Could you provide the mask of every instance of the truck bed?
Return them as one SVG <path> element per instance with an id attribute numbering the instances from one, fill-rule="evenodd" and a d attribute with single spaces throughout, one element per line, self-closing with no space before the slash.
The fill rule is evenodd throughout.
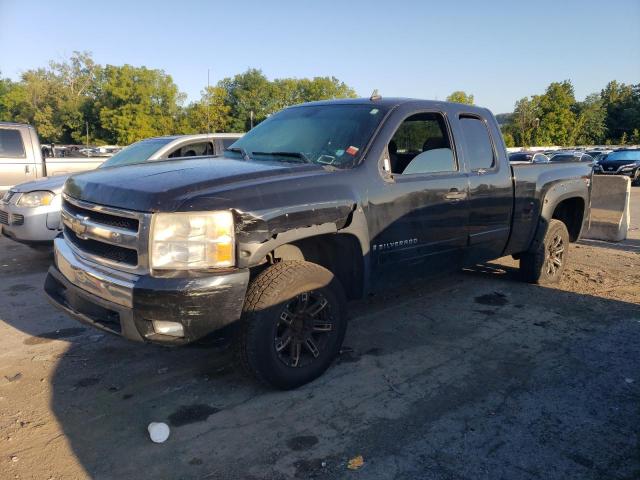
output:
<path id="1" fill-rule="evenodd" d="M 514 205 L 511 234 L 505 254 L 520 253 L 528 248 L 535 233 L 541 213 L 545 207 L 541 203 L 541 198 L 548 198 L 549 194 L 556 197 L 562 197 L 563 193 L 583 189 L 590 190 L 590 182 L 592 174 L 592 168 L 590 164 L 578 162 L 561 163 L 513 164 L 511 166 L 514 189 Z"/>

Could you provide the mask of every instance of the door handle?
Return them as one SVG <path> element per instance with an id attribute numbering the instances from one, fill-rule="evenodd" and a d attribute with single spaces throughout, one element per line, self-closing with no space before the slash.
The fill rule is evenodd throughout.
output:
<path id="1" fill-rule="evenodd" d="M 465 191 L 460 191 L 456 188 L 451 188 L 448 193 L 444 196 L 446 200 L 455 201 L 457 201 L 465 199 L 467 195 Z"/>
<path id="2" fill-rule="evenodd" d="M 30 167 L 29 165 L 25 165 L 24 169 L 25 173 L 28 173 L 26 174 L 30 173 Z"/>

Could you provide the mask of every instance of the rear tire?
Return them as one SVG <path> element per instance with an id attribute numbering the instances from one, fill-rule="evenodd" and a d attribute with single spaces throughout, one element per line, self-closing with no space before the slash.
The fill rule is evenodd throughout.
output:
<path id="1" fill-rule="evenodd" d="M 319 265 L 303 261 L 282 261 L 268 268 L 258 275 L 249 286 L 245 303 L 237 347 L 240 362 L 248 373 L 270 386 L 282 389 L 292 389 L 307 383 L 320 376 L 330 365 L 339 352 L 345 335 L 347 323 L 345 293 L 337 278 L 330 271 Z"/>
<path id="2" fill-rule="evenodd" d="M 559 220 L 553 219 L 548 222 L 541 221 L 529 251 L 520 255 L 520 270 L 524 280 L 528 282 L 544 285 L 554 284 L 560 281 L 563 272 L 568 258 L 568 250 L 570 241 L 568 231 L 565 224 Z"/>

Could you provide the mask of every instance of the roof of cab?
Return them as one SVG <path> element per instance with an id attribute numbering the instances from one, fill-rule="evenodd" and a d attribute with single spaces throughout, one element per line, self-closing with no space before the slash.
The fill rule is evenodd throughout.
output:
<path id="1" fill-rule="evenodd" d="M 458 107 L 457 110 L 465 110 L 469 112 L 487 112 L 487 109 L 479 106 L 450 102 L 435 100 L 428 100 L 412 98 L 394 97 L 380 97 L 375 99 L 367 98 L 338 99 L 315 101 L 294 105 L 288 108 L 293 108 L 309 106 L 338 105 L 367 105 L 373 107 L 377 106 L 387 109 L 391 109 L 404 104 L 414 104 L 421 107 L 430 108 L 446 106 L 453 107 Z"/>

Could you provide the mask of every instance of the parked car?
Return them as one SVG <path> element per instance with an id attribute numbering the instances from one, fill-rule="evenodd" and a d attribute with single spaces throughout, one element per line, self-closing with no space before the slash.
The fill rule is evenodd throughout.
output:
<path id="1" fill-rule="evenodd" d="M 72 176 L 64 186 L 63 202 L 64 237 L 54 240 L 55 263 L 49 270 L 44 289 L 54 305 L 84 323 L 135 341 L 181 346 L 223 329 L 228 333 L 235 331 L 239 362 L 258 379 L 278 388 L 295 388 L 321 375 L 339 353 L 347 325 L 346 300 L 401 284 L 407 278 L 427 272 L 441 273 L 506 255 L 517 257 L 525 280 L 542 284 L 558 282 L 567 261 L 568 243 L 578 239 L 589 208 L 591 168 L 582 162 L 510 165 L 497 121 L 487 109 L 463 104 L 405 99 L 327 100 L 291 107 L 270 116 L 229 148 L 224 158 L 150 162 L 123 169 L 103 169 Z"/>
<path id="2" fill-rule="evenodd" d="M 615 175 L 622 175 L 630 177 L 633 185 L 640 186 L 640 149 L 619 149 L 608 154 L 600 160 L 594 169 L 594 173 L 598 174 Z"/>
<path id="3" fill-rule="evenodd" d="M 69 175 L 59 175 L 60 176 L 47 177 L 15 186 L 10 189 L 0 202 L 0 226 L 3 235 L 19 242 L 36 247 L 50 245 L 54 238 L 60 233 L 62 226 L 60 219 L 61 196 L 62 188 Z M 168 158 L 219 155 L 232 143 L 236 141 L 243 134 L 229 133 L 186 135 L 151 138 L 133 144 L 117 153 L 102 163 L 100 169 Z"/>
<path id="4" fill-rule="evenodd" d="M 521 163 L 525 164 L 530 163 L 549 163 L 549 158 L 544 154 L 539 152 L 527 151 L 520 151 L 520 152 L 509 153 L 509 161 L 512 163 Z"/>
<path id="5" fill-rule="evenodd" d="M 97 168 L 106 158 L 58 157 L 47 158 L 43 157 L 40 143 L 35 129 L 31 125 L 16 123 L 0 122 L 0 195 L 4 194 L 11 186 L 44 177 L 77 172 Z"/>
<path id="6" fill-rule="evenodd" d="M 594 158 L 590 155 L 582 151 L 563 151 L 550 156 L 550 162 L 558 163 L 559 162 L 579 162 L 586 163 L 592 166 L 595 165 Z"/>

